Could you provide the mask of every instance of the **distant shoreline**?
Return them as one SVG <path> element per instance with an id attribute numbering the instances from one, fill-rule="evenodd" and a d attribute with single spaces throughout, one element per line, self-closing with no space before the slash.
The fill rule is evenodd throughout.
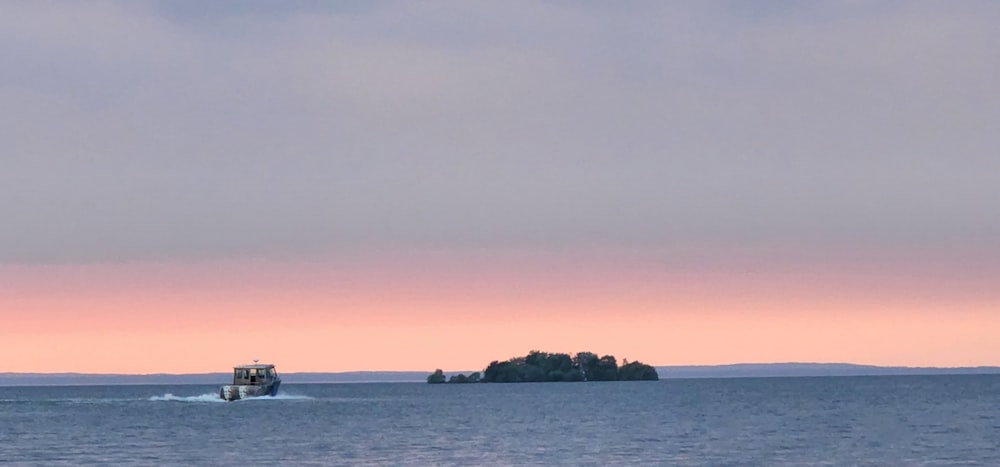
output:
<path id="1" fill-rule="evenodd" d="M 661 380 L 680 379 L 733 378 L 852 376 L 896 376 L 1000 374 L 1000 366 L 958 367 L 891 367 L 838 363 L 773 363 L 763 364 L 744 363 L 721 365 L 655 366 Z M 0 373 L 0 386 L 120 385 L 166 385 L 175 384 L 196 385 L 222 384 L 232 377 L 230 373 L 169 374 L 144 374 L 26 373 L 8 373 Z M 425 383 L 428 371 L 354 371 L 350 372 L 301 372 L 280 374 L 286 384 L 330 383 L 393 383 L 404 382 Z"/>
<path id="2" fill-rule="evenodd" d="M 949 375 L 1000 374 L 1000 366 L 952 367 L 908 367 L 867 365 L 843 363 L 768 363 L 764 364 L 746 363 L 699 366 L 671 366 L 657 367 L 662 379 L 717 378 L 761 377 L 808 377 L 831 376 L 870 376 Z"/>

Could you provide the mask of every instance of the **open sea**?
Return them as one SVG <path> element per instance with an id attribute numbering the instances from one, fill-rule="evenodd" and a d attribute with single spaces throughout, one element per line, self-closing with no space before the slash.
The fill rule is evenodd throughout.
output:
<path id="1" fill-rule="evenodd" d="M 227 403 L 217 399 L 218 385 L 0 387 L 0 463 L 18 465 L 239 465 L 259 463 L 285 465 L 719 465 L 1000 465 L 1000 375 L 906 376 L 667 380 L 654 382 L 430 385 L 411 383 L 284 385 L 278 397 Z"/>

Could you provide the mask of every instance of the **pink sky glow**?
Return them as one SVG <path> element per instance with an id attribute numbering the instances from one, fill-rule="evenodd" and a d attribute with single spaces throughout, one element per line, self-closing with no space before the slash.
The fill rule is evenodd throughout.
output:
<path id="1" fill-rule="evenodd" d="M 361 259 L 287 262 L 256 261 L 139 263 L 62 266 L 7 266 L 0 269 L 3 290 L 0 301 L 6 372 L 174 373 L 213 372 L 256 358 L 277 363 L 283 371 L 480 369 L 491 361 L 520 355 L 532 349 L 559 352 L 588 350 L 658 365 L 674 365 L 801 361 L 914 366 L 966 366 L 999 364 L 1000 301 L 982 277 L 955 277 L 929 285 L 941 272 L 876 268 L 855 274 L 829 265 L 806 272 L 796 267 L 765 267 L 748 262 L 740 268 L 674 267 L 638 254 L 593 254 L 585 257 L 527 254 L 434 254 Z"/>

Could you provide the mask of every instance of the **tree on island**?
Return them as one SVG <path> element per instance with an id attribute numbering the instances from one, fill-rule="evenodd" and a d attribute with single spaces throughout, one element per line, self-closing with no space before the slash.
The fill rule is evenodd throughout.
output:
<path id="1" fill-rule="evenodd" d="M 467 376 L 463 374 L 459 374 L 451 376 L 448 380 L 448 383 L 476 383 L 480 382 L 481 378 L 480 373 L 475 372 Z"/>
<path id="2" fill-rule="evenodd" d="M 477 373 L 467 376 L 460 374 L 452 376 L 447 383 L 497 382 L 502 383 L 525 382 L 558 382 L 658 380 L 658 375 L 654 367 L 638 362 L 629 362 L 625 360 L 623 366 L 619 368 L 615 357 L 611 355 L 598 356 L 590 352 L 578 352 L 574 358 L 567 354 L 532 351 L 525 356 L 512 358 L 505 361 L 492 361 L 484 371 L 482 377 Z M 445 383 L 446 377 L 440 369 L 428 377 L 428 383 Z"/>
<path id="3" fill-rule="evenodd" d="M 618 380 L 618 365 L 615 357 L 611 355 L 605 355 L 596 361 L 591 368 L 591 377 L 588 381 L 613 381 Z"/>
<path id="4" fill-rule="evenodd" d="M 447 382 L 445 376 L 441 369 L 436 369 L 432 374 L 427 377 L 427 383 L 432 384 L 439 384 Z"/>
<path id="5" fill-rule="evenodd" d="M 638 362 L 632 362 L 630 363 L 626 360 L 622 366 L 618 370 L 618 379 L 623 381 L 646 380 L 650 380 L 654 381 L 658 380 L 658 374 L 654 367 Z"/>
<path id="6" fill-rule="evenodd" d="M 599 359 L 597 355 L 591 352 L 579 352 L 574 359 L 574 365 L 582 372 L 583 380 L 588 381 L 594 381 L 594 374 L 593 370 L 596 366 L 596 364 Z"/>
<path id="7" fill-rule="evenodd" d="M 427 377 L 427 383 L 431 384 L 454 383 L 477 383 L 481 382 L 481 376 L 479 372 L 475 372 L 467 376 L 463 374 L 452 375 L 450 378 L 445 375 L 442 369 L 436 369 L 432 374 Z"/>

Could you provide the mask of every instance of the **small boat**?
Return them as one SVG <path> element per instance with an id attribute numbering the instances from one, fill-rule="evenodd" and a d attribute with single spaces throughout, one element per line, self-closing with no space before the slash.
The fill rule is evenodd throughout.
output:
<path id="1" fill-rule="evenodd" d="M 276 396 L 280 385 L 281 381 L 274 368 L 274 364 L 259 364 L 255 359 L 253 364 L 234 367 L 233 384 L 221 386 L 219 394 L 222 399 L 231 401 L 255 397 Z"/>

